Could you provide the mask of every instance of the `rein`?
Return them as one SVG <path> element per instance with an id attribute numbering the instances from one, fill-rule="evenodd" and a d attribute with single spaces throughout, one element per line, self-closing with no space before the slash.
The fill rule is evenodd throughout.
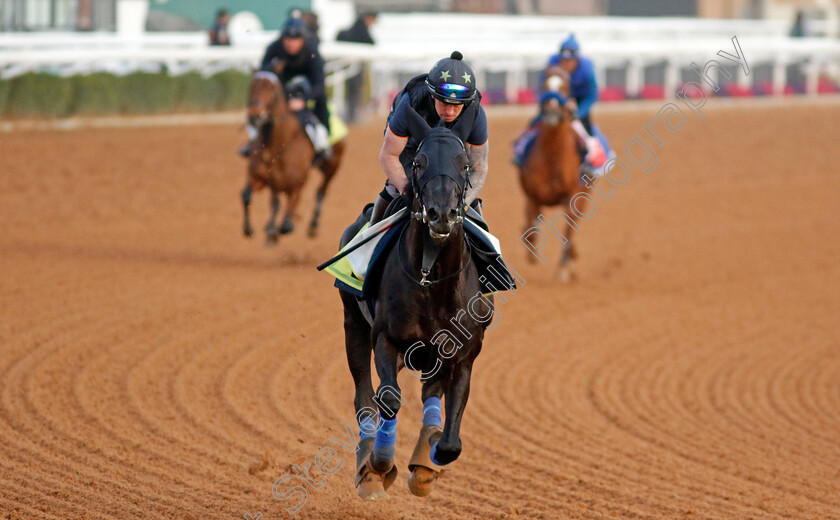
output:
<path id="1" fill-rule="evenodd" d="M 398 261 L 404 274 L 410 279 L 422 287 L 429 287 L 454 277 L 461 273 L 469 266 L 472 261 L 471 247 L 466 240 L 465 243 L 468 252 L 467 259 L 459 269 L 442 277 L 435 280 L 428 280 L 427 278 L 444 245 L 432 244 L 431 249 L 428 239 L 424 233 L 423 258 L 421 268 L 422 279 L 418 280 L 408 271 L 403 260 L 402 251 L 402 247 L 405 243 L 403 237 L 408 226 L 405 226 L 401 232 L 398 239 L 397 250 Z"/>

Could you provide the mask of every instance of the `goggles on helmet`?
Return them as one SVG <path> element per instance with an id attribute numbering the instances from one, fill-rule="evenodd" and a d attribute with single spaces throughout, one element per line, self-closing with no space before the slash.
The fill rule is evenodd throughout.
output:
<path id="1" fill-rule="evenodd" d="M 462 85 L 449 83 L 445 83 L 435 87 L 436 92 L 441 100 L 445 102 L 460 104 L 472 98 L 469 88 Z"/>

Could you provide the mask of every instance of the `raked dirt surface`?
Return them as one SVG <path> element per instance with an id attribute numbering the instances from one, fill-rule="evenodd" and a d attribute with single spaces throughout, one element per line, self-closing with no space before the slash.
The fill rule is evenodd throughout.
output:
<path id="1" fill-rule="evenodd" d="M 378 119 L 352 129 L 346 161 L 327 198 L 320 236 L 311 241 L 303 233 L 313 199 L 314 177 L 309 181 L 296 232 L 272 249 L 241 236 L 239 194 L 246 166 L 235 152 L 244 134 L 236 124 L 33 131 L 22 129 L 0 138 L 0 520 L 187 519 L 338 519 L 840 519 L 840 105 L 739 108 L 709 100 L 704 121 L 693 116 L 678 133 L 665 134 L 655 170 L 646 175 L 639 168 L 581 225 L 576 282 L 565 286 L 553 279 L 561 245 L 554 239 L 544 248 L 550 263 L 530 265 L 519 239 L 525 204 L 510 157 L 511 144 L 529 116 L 490 110 L 491 172 L 484 192 L 486 215 L 511 264 L 526 281 L 499 306 L 501 321 L 488 335 L 476 366 L 463 426 L 463 452 L 427 499 L 409 495 L 405 467 L 420 424 L 419 386 L 404 372 L 400 381 L 409 403 L 400 412 L 397 457 L 400 474 L 386 502 L 359 501 L 352 485 L 353 454 L 336 446 L 345 466 L 309 492 L 307 503 L 292 517 L 272 495 L 272 485 L 294 465 L 312 462 L 319 449 L 347 436 L 344 425 L 353 421 L 353 388 L 344 353 L 341 306 L 330 277 L 313 268 L 335 251 L 340 231 L 380 189 L 384 177 L 376 162 L 383 124 Z M 596 115 L 618 151 L 654 115 L 655 109 Z M 255 223 L 260 231 L 267 214 L 267 195 L 255 195 Z"/>

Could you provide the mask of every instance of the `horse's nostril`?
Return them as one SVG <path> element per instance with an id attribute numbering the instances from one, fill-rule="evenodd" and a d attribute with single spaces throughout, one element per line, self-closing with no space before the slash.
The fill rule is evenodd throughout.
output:
<path id="1" fill-rule="evenodd" d="M 433 208 L 429 208 L 428 210 L 427 208 L 427 216 L 430 222 L 435 223 L 439 220 L 439 215 L 437 210 Z"/>
<path id="2" fill-rule="evenodd" d="M 448 212 L 448 216 L 450 221 L 454 221 L 457 217 L 457 210 L 453 208 Z"/>

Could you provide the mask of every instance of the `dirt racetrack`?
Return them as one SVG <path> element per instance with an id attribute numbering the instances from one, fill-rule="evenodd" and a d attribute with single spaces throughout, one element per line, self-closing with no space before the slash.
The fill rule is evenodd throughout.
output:
<path id="1" fill-rule="evenodd" d="M 339 448 L 345 466 L 310 493 L 298 519 L 534 518 L 721 519 L 840 519 L 840 192 L 838 132 L 840 104 L 732 109 L 710 98 L 705 121 L 693 116 L 678 133 L 666 135 L 656 170 L 645 176 L 639 168 L 581 227 L 578 281 L 566 287 L 552 280 L 560 243 L 546 246 L 550 265 L 529 265 L 519 240 L 524 203 L 510 159 L 510 144 L 529 116 L 491 111 L 491 174 L 485 190 L 486 214 L 511 263 L 528 282 L 499 307 L 502 322 L 489 334 L 476 365 L 463 430 L 464 451 L 427 499 L 414 498 L 407 490 L 405 467 L 420 424 L 419 386 L 405 373 L 400 380 L 409 403 L 400 414 L 397 462 L 401 473 L 386 503 L 362 503 L 352 489 L 353 455 Z M 20 132 L 0 135 L 0 519 L 184 519 L 291 518 L 270 491 L 292 464 L 306 464 L 353 420 L 352 383 L 345 361 L 340 303 L 329 276 L 313 269 L 334 251 L 340 230 L 380 188 L 383 177 L 376 165 L 381 121 L 352 129 L 347 160 L 327 200 L 320 238 L 309 240 L 303 234 L 315 184 L 310 182 L 296 233 L 272 250 L 241 236 L 239 199 L 245 164 L 234 154 L 242 136 L 234 125 Z M 656 113 L 654 109 L 597 116 L 618 151 Z M 255 196 L 255 223 L 260 231 L 268 210 L 266 194 Z"/>

